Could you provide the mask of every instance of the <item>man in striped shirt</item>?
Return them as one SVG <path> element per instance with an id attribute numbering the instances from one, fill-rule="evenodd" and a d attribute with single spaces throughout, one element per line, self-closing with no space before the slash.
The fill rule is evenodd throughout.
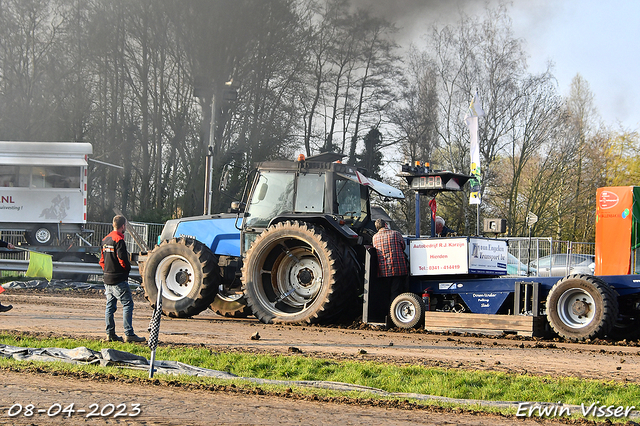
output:
<path id="1" fill-rule="evenodd" d="M 405 255 L 405 243 L 401 233 L 397 231 L 389 229 L 386 222 L 381 219 L 377 219 L 375 224 L 377 232 L 373 237 L 373 245 L 376 250 L 378 262 L 378 280 L 384 284 L 389 289 L 390 301 L 399 295 L 407 291 L 407 282 L 408 268 L 407 259 Z"/>

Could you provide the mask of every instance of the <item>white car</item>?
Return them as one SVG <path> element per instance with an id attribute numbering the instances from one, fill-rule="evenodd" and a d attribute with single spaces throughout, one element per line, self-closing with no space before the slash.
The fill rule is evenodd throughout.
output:
<path id="1" fill-rule="evenodd" d="M 538 270 L 538 276 L 566 276 L 572 274 L 582 274 L 593 275 L 595 270 L 595 256 L 586 254 L 569 254 L 564 253 L 560 254 L 555 254 L 542 257 L 537 260 L 530 262 L 530 266 Z"/>

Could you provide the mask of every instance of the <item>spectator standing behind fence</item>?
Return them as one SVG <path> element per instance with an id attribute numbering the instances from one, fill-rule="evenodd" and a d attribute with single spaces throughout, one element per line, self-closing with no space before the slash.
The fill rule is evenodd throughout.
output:
<path id="1" fill-rule="evenodd" d="M 9 243 L 3 240 L 0 240 L 0 247 L 12 249 L 16 248 L 15 247 L 12 243 Z M 6 312 L 12 309 L 14 307 L 11 305 L 2 305 L 0 302 L 0 312 Z"/>
<path id="2" fill-rule="evenodd" d="M 100 264 L 104 272 L 103 277 L 105 286 L 106 304 L 105 316 L 107 337 L 107 341 L 123 341 L 115 332 L 114 315 L 117 309 L 118 300 L 122 304 L 123 314 L 124 342 L 144 342 L 146 338 L 137 336 L 134 332 L 132 322 L 134 303 L 128 282 L 128 278 L 131 266 L 124 238 L 124 234 L 126 227 L 126 218 L 121 215 L 116 215 L 113 219 L 113 231 L 102 240 L 102 244 Z"/>
<path id="3" fill-rule="evenodd" d="M 389 229 L 386 222 L 381 219 L 377 219 L 375 223 L 377 232 L 373 237 L 373 245 L 376 250 L 378 262 L 378 278 L 388 289 L 391 301 L 396 297 L 406 291 L 407 283 L 408 268 L 407 259 L 404 251 L 406 246 L 401 233 L 397 231 Z"/>

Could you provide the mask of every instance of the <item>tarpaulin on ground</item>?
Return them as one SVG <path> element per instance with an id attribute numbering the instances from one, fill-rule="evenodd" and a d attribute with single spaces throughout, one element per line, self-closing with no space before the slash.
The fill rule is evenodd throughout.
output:
<path id="1" fill-rule="evenodd" d="M 104 289 L 104 283 L 93 283 L 58 280 L 53 279 L 49 281 L 45 280 L 13 281 L 2 284 L 7 289 L 70 289 L 83 290 L 96 289 L 100 290 Z M 142 292 L 143 288 L 138 283 L 128 282 L 132 291 L 137 291 Z"/>

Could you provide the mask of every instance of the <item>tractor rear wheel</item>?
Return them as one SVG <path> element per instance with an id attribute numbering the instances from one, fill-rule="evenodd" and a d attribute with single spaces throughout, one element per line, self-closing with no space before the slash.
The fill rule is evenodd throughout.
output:
<path id="1" fill-rule="evenodd" d="M 613 289 L 606 283 L 598 278 L 588 275 L 574 274 L 560 280 L 553 286 L 547 297 L 547 318 L 554 331 L 563 338 L 575 341 L 604 337 L 612 328 L 618 316 L 618 303 Z"/>
<path id="2" fill-rule="evenodd" d="M 244 295 L 248 305 L 255 316 L 264 323 L 315 323 L 325 321 L 346 313 L 360 282 L 359 269 L 354 263 L 355 255 L 351 253 L 351 249 L 321 228 L 312 224 L 296 221 L 287 221 L 269 227 L 256 238 L 246 255 L 242 273 Z"/>
<path id="3" fill-rule="evenodd" d="M 158 286 L 162 284 L 162 310 L 165 315 L 182 318 L 196 315 L 204 310 L 211 304 L 215 297 L 221 280 L 218 264 L 218 258 L 208 247 L 196 240 L 185 237 L 165 242 L 150 253 L 143 269 L 143 286 L 147 300 L 155 307 L 157 299 Z"/>

